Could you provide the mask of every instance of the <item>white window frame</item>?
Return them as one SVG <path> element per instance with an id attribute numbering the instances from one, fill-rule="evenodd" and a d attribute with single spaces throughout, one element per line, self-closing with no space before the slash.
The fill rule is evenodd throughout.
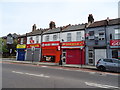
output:
<path id="1" fill-rule="evenodd" d="M 76 32 L 76 41 L 81 41 L 81 32 Z"/>
<path id="2" fill-rule="evenodd" d="M 45 41 L 48 42 L 49 40 L 49 35 L 45 36 Z"/>
<path id="3" fill-rule="evenodd" d="M 57 41 L 58 36 L 57 35 L 53 35 L 53 41 Z"/>
<path id="4" fill-rule="evenodd" d="M 120 29 L 115 29 L 115 37 L 113 38 L 117 39 L 120 39 Z"/>
<path id="5" fill-rule="evenodd" d="M 67 42 L 71 42 L 72 37 L 71 33 L 67 33 Z"/>
<path id="6" fill-rule="evenodd" d="M 99 30 L 99 40 L 105 40 L 105 31 L 101 30 L 100 32 Z M 103 35 L 100 35 L 100 33 L 103 33 Z"/>
<path id="7" fill-rule="evenodd" d="M 39 43 L 39 36 L 36 36 L 36 43 Z"/>

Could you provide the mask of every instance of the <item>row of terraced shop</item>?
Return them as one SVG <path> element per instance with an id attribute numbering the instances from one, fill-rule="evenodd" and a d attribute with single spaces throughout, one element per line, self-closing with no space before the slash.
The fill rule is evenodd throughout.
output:
<path id="1" fill-rule="evenodd" d="M 59 63 L 60 59 L 63 63 L 64 64 L 78 64 L 96 65 L 97 60 L 101 58 L 115 58 L 120 59 L 120 18 L 115 19 L 111 19 L 107 18 L 108 19 L 97 21 L 95 21 L 91 13 L 88 17 L 88 23 L 82 24 L 71 25 L 71 24 L 64 26 L 60 27 L 56 27 L 55 22 L 51 21 L 49 25 L 49 28 L 45 29 L 39 28 L 41 29 L 37 29 L 37 27 L 35 23 L 32 27 L 32 32 L 27 33 L 18 37 L 17 54 L 17 55 L 16 59 L 24 61 L 24 60 L 28 61 L 52 63 Z"/>

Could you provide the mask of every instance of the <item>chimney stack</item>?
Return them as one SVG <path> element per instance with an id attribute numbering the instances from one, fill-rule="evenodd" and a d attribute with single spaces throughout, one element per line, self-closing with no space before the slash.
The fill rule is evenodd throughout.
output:
<path id="1" fill-rule="evenodd" d="M 36 25 L 35 23 L 32 27 L 32 32 L 36 30 Z"/>
<path id="2" fill-rule="evenodd" d="M 88 19 L 88 23 L 93 23 L 94 21 L 93 15 L 91 14 L 89 14 Z"/>
<path id="3" fill-rule="evenodd" d="M 51 21 L 49 25 L 50 30 L 51 29 L 56 28 L 55 22 Z"/>

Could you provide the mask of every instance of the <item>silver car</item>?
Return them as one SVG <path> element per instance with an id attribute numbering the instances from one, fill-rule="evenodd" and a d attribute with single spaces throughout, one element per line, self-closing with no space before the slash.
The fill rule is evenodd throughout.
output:
<path id="1" fill-rule="evenodd" d="M 105 58 L 104 59 L 100 59 L 98 60 L 96 65 L 97 69 L 103 71 L 108 71 L 106 70 L 110 71 L 113 71 L 120 72 L 120 60 L 116 59 L 111 58 L 113 59 Z"/>

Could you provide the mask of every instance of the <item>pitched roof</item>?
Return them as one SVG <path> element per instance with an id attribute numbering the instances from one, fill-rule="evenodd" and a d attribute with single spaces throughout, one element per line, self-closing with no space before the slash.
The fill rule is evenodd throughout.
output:
<path id="1" fill-rule="evenodd" d="M 103 26 L 107 25 L 107 24 L 106 20 L 100 20 L 102 21 L 98 21 L 94 22 L 88 26 L 88 28 L 97 27 Z"/>
<path id="2" fill-rule="evenodd" d="M 85 29 L 85 24 L 80 24 L 76 25 L 70 25 L 64 26 L 62 31 L 64 32 L 65 31 L 72 31 L 81 30 Z"/>
<path id="3" fill-rule="evenodd" d="M 117 19 L 110 19 L 107 23 L 107 20 L 103 20 L 94 22 L 87 27 L 89 28 L 98 27 L 102 26 L 106 26 L 107 24 L 110 25 L 119 25 L 120 23 L 120 18 L 115 18 Z"/>
<path id="4" fill-rule="evenodd" d="M 36 30 L 32 32 L 27 33 L 27 36 L 31 36 L 38 35 L 42 33 L 42 30 L 36 29 L 38 30 Z"/>
<path id="5" fill-rule="evenodd" d="M 115 18 L 117 19 L 113 19 L 109 20 L 108 25 L 120 25 L 120 18 Z"/>
<path id="6" fill-rule="evenodd" d="M 44 34 L 48 34 L 60 32 L 60 27 L 57 28 L 49 29 L 42 33 Z"/>
<path id="7" fill-rule="evenodd" d="M 26 37 L 26 34 L 22 34 L 24 35 L 18 35 L 18 38 L 25 37 Z"/>

